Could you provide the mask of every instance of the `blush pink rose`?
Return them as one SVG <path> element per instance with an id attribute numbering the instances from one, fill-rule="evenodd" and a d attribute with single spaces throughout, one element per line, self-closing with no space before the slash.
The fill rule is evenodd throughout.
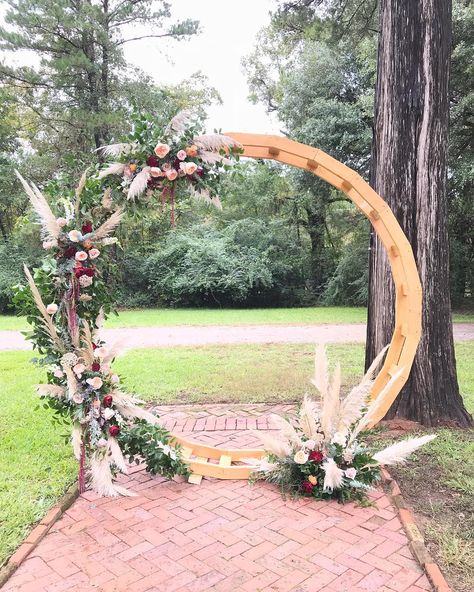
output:
<path id="1" fill-rule="evenodd" d="M 55 303 L 51 303 L 47 305 L 46 310 L 48 314 L 53 315 L 57 312 L 58 308 L 58 305 Z"/>
<path id="2" fill-rule="evenodd" d="M 56 221 L 58 225 L 58 226 L 63 227 L 67 225 L 67 220 L 63 217 L 58 217 Z"/>
<path id="3" fill-rule="evenodd" d="M 166 172 L 166 176 L 168 180 L 172 181 L 176 179 L 178 175 L 177 171 L 175 169 L 171 169 Z"/>
<path id="4" fill-rule="evenodd" d="M 156 167 L 151 167 L 150 170 L 150 175 L 153 177 L 163 177 L 164 175 L 160 168 Z"/>
<path id="5" fill-rule="evenodd" d="M 89 258 L 91 259 L 95 259 L 100 255 L 100 251 L 98 249 L 94 248 L 89 251 Z"/>
<path id="6" fill-rule="evenodd" d="M 170 149 L 169 145 L 161 143 L 158 143 L 155 148 L 154 151 L 156 155 L 160 158 L 163 158 L 169 153 Z"/>
<path id="7" fill-rule="evenodd" d="M 185 160 L 185 159 L 187 155 L 185 150 L 179 150 L 177 153 L 177 158 L 181 161 Z"/>
<path id="8" fill-rule="evenodd" d="M 186 163 L 185 171 L 187 175 L 192 175 L 197 169 L 197 165 L 193 162 L 188 162 L 190 163 Z"/>
<path id="9" fill-rule="evenodd" d="M 99 389 L 102 387 L 103 383 L 102 379 L 99 377 L 93 377 L 95 378 L 90 378 L 85 381 L 95 390 Z"/>
<path id="10" fill-rule="evenodd" d="M 352 480 L 354 479 L 357 473 L 357 470 L 353 467 L 350 468 L 345 470 L 345 476 Z"/>
<path id="11" fill-rule="evenodd" d="M 75 255 L 75 259 L 78 261 L 85 261 L 88 257 L 87 253 L 84 251 L 77 251 Z"/>

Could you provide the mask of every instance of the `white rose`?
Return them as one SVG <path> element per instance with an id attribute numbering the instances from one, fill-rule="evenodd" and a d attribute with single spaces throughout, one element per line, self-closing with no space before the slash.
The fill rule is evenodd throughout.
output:
<path id="1" fill-rule="evenodd" d="M 345 476 L 352 480 L 354 480 L 355 477 L 357 473 L 357 470 L 353 467 L 348 468 L 350 469 L 345 470 Z"/>
<path id="2" fill-rule="evenodd" d="M 316 443 L 315 440 L 311 439 L 309 439 L 303 443 L 303 447 L 308 450 L 312 450 L 316 447 Z"/>
<path id="3" fill-rule="evenodd" d="M 47 305 L 46 310 L 48 314 L 53 315 L 57 312 L 58 308 L 58 305 L 55 303 L 51 303 Z"/>
<path id="4" fill-rule="evenodd" d="M 109 408 L 105 408 L 102 412 L 102 414 L 103 418 L 107 421 L 111 419 L 115 414 L 115 412 L 113 409 Z"/>
<path id="5" fill-rule="evenodd" d="M 300 451 L 296 452 L 293 459 L 296 464 L 304 464 L 308 461 L 309 455 L 303 450 L 298 450 Z"/>
<path id="6" fill-rule="evenodd" d="M 82 239 L 82 235 L 79 231 L 75 230 L 71 230 L 68 234 L 68 237 L 70 241 L 75 242 L 80 242 Z"/>
<path id="7" fill-rule="evenodd" d="M 331 441 L 332 444 L 338 444 L 342 446 L 345 446 L 346 442 L 346 434 L 341 432 L 336 432 L 333 436 L 333 437 Z"/>

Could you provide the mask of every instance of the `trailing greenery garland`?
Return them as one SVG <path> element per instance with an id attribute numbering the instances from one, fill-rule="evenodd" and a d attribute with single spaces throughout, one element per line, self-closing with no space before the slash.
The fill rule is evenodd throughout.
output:
<path id="1" fill-rule="evenodd" d="M 220 208 L 218 189 L 220 172 L 228 167 L 240 151 L 239 145 L 231 138 L 218 134 L 202 135 L 199 121 L 189 112 L 180 112 L 166 125 L 159 125 L 156 119 L 148 115 L 136 115 L 131 136 L 123 142 L 103 147 L 101 151 L 104 157 L 113 157 L 114 161 L 82 177 L 75 191 L 60 187 L 56 181 L 44 188 L 56 197 L 53 211 L 44 194 L 33 184 L 29 184 L 17 173 L 38 218 L 46 254 L 42 266 L 31 273 L 25 266 L 28 287 L 18 286 L 14 298 L 18 312 L 26 316 L 32 328 L 26 335 L 41 356 L 37 362 L 47 369 L 47 383 L 37 386 L 38 393 L 57 415 L 70 418 L 72 425 L 72 446 L 80 464 L 79 481 L 81 491 L 86 488 L 86 473 L 93 489 L 102 495 L 130 495 L 129 491 L 113 482 L 117 471 L 127 472 L 127 461 L 145 459 L 148 471 L 169 477 L 187 474 L 188 469 L 170 433 L 158 425 L 158 418 L 142 408 L 142 401 L 122 391 L 120 378 L 113 370 L 113 363 L 121 348 L 118 344 L 108 347 L 101 333 L 103 322 L 114 307 L 113 295 L 107 284 L 107 254 L 117 240 L 113 235 L 128 206 L 165 207 L 170 203 L 173 226 L 175 222 L 175 203 L 182 189 Z"/>

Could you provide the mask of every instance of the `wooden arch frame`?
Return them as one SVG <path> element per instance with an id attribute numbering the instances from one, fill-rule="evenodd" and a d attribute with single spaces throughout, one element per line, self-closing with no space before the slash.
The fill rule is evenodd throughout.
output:
<path id="1" fill-rule="evenodd" d="M 318 149 L 278 136 L 256 134 L 230 133 L 228 135 L 242 144 L 244 150 L 243 156 L 258 159 L 270 159 L 308 171 L 342 191 L 370 221 L 387 252 L 396 289 L 395 316 L 395 328 L 384 363 L 374 383 L 370 398 L 376 398 L 394 374 L 403 369 L 392 385 L 389 395 L 375 418 L 374 424 L 382 419 L 408 379 L 421 333 L 421 318 L 422 306 L 420 281 L 411 246 L 387 203 L 355 171 Z M 251 469 L 248 465 L 231 466 L 233 462 L 246 457 L 262 457 L 263 450 L 224 450 L 211 447 L 176 436 L 175 440 L 182 444 L 195 481 L 199 481 L 202 475 L 231 479 L 248 478 Z M 209 461 L 218 460 L 218 464 Z"/>

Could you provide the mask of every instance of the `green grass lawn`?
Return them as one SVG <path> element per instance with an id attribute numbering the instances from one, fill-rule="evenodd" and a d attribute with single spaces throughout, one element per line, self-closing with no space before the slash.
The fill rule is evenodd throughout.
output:
<path id="1" fill-rule="evenodd" d="M 367 311 L 364 307 L 305 307 L 299 308 L 232 309 L 157 309 L 129 310 L 121 311 L 118 316 L 113 315 L 106 321 L 106 326 L 110 328 L 130 327 L 191 325 L 199 326 L 212 325 L 247 325 L 270 324 L 339 324 L 366 323 Z M 28 327 L 25 318 L 9 315 L 0 315 L 0 330 L 23 330 Z M 454 313 L 453 318 L 454 322 L 474 322 L 474 314 L 462 313 Z"/>
<path id="2" fill-rule="evenodd" d="M 314 345 L 250 345 L 191 347 L 136 350 L 129 352 L 116 362 L 115 368 L 123 375 L 126 387 L 149 401 L 165 403 L 248 402 L 283 401 L 299 399 L 303 393 L 311 388 L 308 379 L 313 374 Z M 43 371 L 30 364 L 31 352 L 0 352 L 0 524 L 0 563 L 8 557 L 25 536 L 33 524 L 40 518 L 76 477 L 76 465 L 69 447 L 62 438 L 68 427 L 51 425 L 50 412 L 41 407 L 36 411 L 37 401 L 32 385 L 42 381 Z M 346 387 L 361 375 L 363 363 L 363 344 L 351 345 L 334 345 L 327 348 L 331 360 L 341 360 Z M 474 378 L 472 370 L 474 357 L 474 341 L 456 345 L 460 381 L 467 405 L 474 411 Z M 454 446 L 462 467 L 472 461 L 463 450 L 459 440 L 453 437 L 450 446 Z M 452 458 L 452 450 L 446 448 L 445 458 Z"/>

